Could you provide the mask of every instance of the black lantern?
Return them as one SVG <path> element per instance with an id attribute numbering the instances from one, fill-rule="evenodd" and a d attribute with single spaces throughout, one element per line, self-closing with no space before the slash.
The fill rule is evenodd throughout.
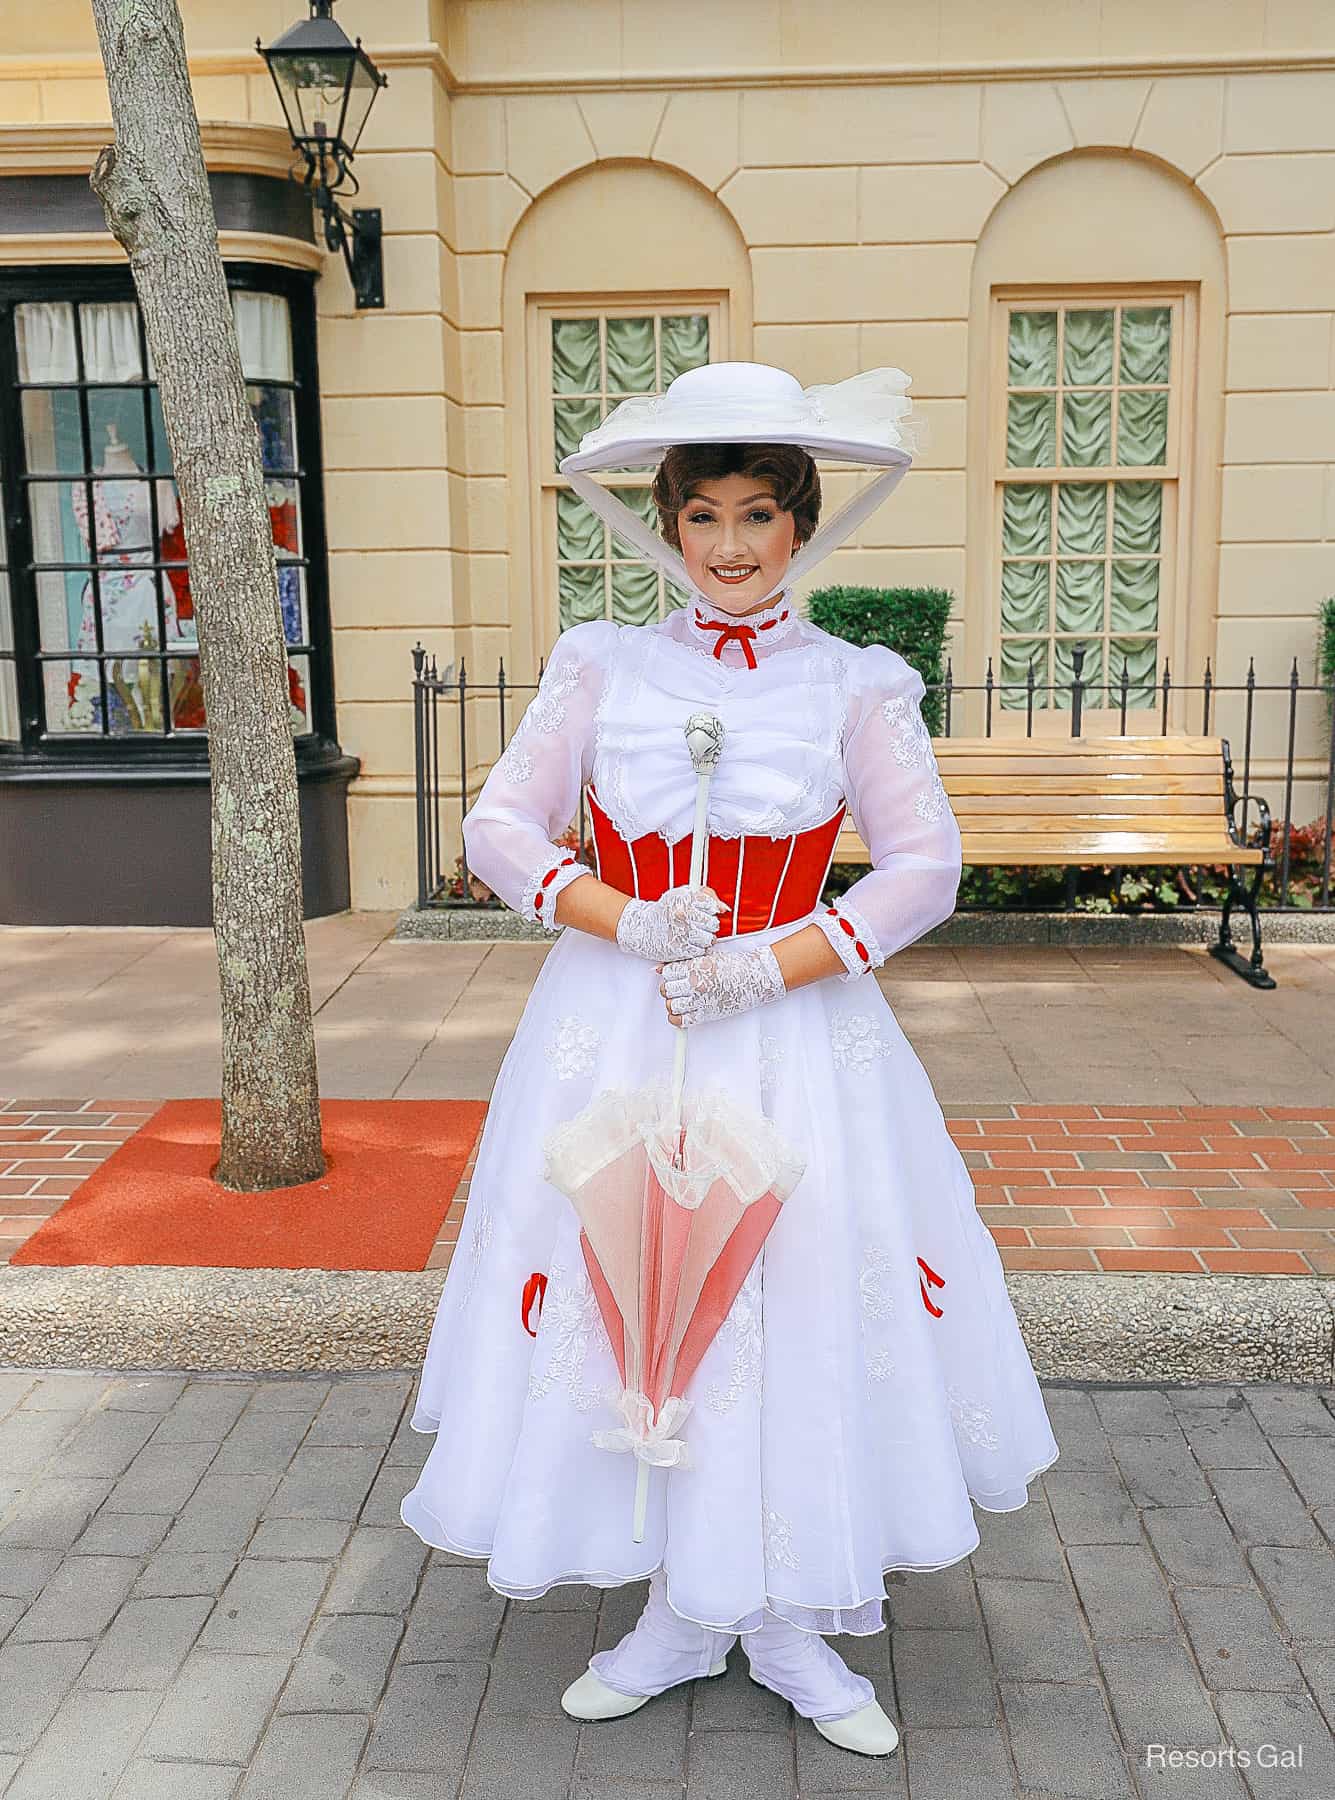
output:
<path id="1" fill-rule="evenodd" d="M 354 44 L 332 17 L 333 0 L 310 0 L 310 17 L 287 30 L 266 49 L 257 38 L 256 48 L 266 61 L 283 109 L 292 142 L 304 160 L 304 185 L 310 188 L 322 218 L 325 243 L 330 250 L 344 254 L 358 309 L 384 307 L 380 210 L 374 209 L 342 210 L 335 196 L 356 194 L 359 186 L 350 166 L 377 93 L 388 82 L 361 47 L 360 37 Z"/>

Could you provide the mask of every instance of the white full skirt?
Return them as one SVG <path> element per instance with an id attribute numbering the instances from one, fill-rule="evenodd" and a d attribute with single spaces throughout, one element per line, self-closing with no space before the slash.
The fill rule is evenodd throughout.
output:
<path id="1" fill-rule="evenodd" d="M 682 1616 L 723 1631 L 757 1630 L 766 1607 L 806 1631 L 868 1633 L 881 1629 L 885 1571 L 940 1569 L 971 1554 L 980 1540 L 971 1504 L 999 1513 L 1024 1506 L 1029 1484 L 1059 1453 L 990 1234 L 977 1215 L 972 1184 L 923 1068 L 874 980 L 816 982 L 738 1018 L 697 1027 L 689 1035 L 687 1088 L 705 1085 L 773 1118 L 806 1165 L 737 1301 L 687 1389 L 689 1468 L 652 1470 L 645 1539 L 632 1541 L 635 1458 L 595 1447 L 592 1432 L 616 1426 L 617 1370 L 581 1255 L 574 1207 L 542 1178 L 544 1138 L 606 1089 L 639 1085 L 669 1070 L 674 1042 L 652 966 L 584 933 L 566 931 L 548 955 L 496 1081 L 457 1248 L 434 1322 L 412 1426 L 437 1436 L 402 1519 L 430 1545 L 487 1560 L 490 1585 L 511 1597 L 536 1598 L 557 1583 L 624 1584 L 664 1568 L 670 1605 Z M 548 1277 L 542 1311 L 524 1316 L 523 1292 L 534 1274 Z"/>

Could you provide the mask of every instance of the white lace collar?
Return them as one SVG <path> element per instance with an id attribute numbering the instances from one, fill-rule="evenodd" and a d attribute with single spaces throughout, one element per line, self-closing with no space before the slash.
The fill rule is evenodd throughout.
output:
<path id="1" fill-rule="evenodd" d="M 695 591 L 690 594 L 682 610 L 689 640 L 692 644 L 732 666 L 755 667 L 759 657 L 789 638 L 799 623 L 799 614 L 790 593 L 785 590 L 764 608 L 739 617 L 716 606 Z"/>

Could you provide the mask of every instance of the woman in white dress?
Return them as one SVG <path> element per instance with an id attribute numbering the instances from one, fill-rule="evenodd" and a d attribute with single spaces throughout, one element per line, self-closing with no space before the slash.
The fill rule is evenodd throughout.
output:
<path id="1" fill-rule="evenodd" d="M 605 1586 L 652 1578 L 641 1621 L 565 1692 L 564 1708 L 577 1718 L 617 1718 L 675 1683 L 718 1672 L 740 1634 L 755 1678 L 784 1696 L 832 1742 L 872 1755 L 894 1750 L 898 1735 L 866 1679 L 847 1669 L 824 1635 L 882 1630 L 886 1571 L 944 1569 L 980 1542 L 972 1508 L 1014 1511 L 1058 1449 L 971 1181 L 924 1070 L 870 972 L 954 910 L 961 842 L 920 713 L 922 677 L 889 648 L 854 648 L 804 621 L 790 595 L 795 580 L 855 528 L 909 467 L 906 376 L 886 370 L 818 391 L 761 364 L 714 364 L 678 377 L 664 395 L 623 403 L 563 466 L 573 485 L 640 555 L 650 555 L 689 591 L 688 604 L 654 626 L 581 623 L 558 639 L 537 694 L 465 822 L 470 867 L 510 905 L 561 936 L 545 961 L 496 1082 L 458 1247 L 433 1328 L 413 1424 L 437 1439 L 401 1516 L 428 1544 L 487 1560 L 491 1587 L 522 1600 L 569 1581 Z M 595 1446 L 592 1434 L 616 1423 L 617 1369 L 583 1260 L 576 1211 L 543 1177 L 545 1139 L 600 1093 L 665 1075 L 678 1029 L 689 1030 L 689 1087 L 708 1086 L 775 1121 L 806 1167 L 689 1388 L 689 1467 L 653 1473 L 644 1541 L 631 1537 L 635 1460 Z M 685 886 L 695 784 L 681 727 L 701 710 L 721 718 L 725 741 L 710 793 L 705 887 Z M 589 471 L 654 461 L 661 540 Z M 845 812 L 868 844 L 872 867 L 832 907 L 820 897 Z M 824 528 L 814 455 L 881 469 Z M 556 845 L 586 789 L 599 873 Z"/>

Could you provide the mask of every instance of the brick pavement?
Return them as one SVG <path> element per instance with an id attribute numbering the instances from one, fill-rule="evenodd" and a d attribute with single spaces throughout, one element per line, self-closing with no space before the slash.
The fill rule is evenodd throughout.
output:
<path id="1" fill-rule="evenodd" d="M 747 1681 L 740 1647 L 723 1678 L 672 1691 L 627 1720 L 582 1728 L 559 1713 L 560 1689 L 634 1620 L 644 1589 L 557 1588 L 540 1602 L 507 1603 L 487 1589 L 478 1565 L 426 1550 L 397 1521 L 397 1508 L 429 1441 L 407 1431 L 408 1376 L 254 1379 L 0 1373 L 0 1791 L 7 1800 L 638 1800 L 783 1800 L 853 1791 L 921 1800 L 1267 1800 L 1335 1794 L 1335 1389 L 1277 1387 L 1169 1389 L 1048 1386 L 1044 1393 L 1062 1453 L 1016 1514 L 977 1513 L 981 1542 L 973 1556 L 937 1574 L 889 1576 L 891 1631 L 838 1643 L 902 1727 L 900 1752 L 877 1762 L 834 1750 L 774 1696 Z M 1146 1766 L 1150 1744 L 1213 1759 L 1204 1769 Z M 1261 1746 L 1303 1754 L 1300 1771 L 1263 1763 Z"/>
<path id="2" fill-rule="evenodd" d="M 951 1130 L 970 1168 L 980 1210 L 1007 1268 L 1123 1273 L 1136 1271 L 1335 1276 L 1335 1108 L 999 1103 L 945 1108 Z M 4 1262 L 93 1169 L 153 1111 L 155 1102 L 94 1099 L 58 1103 L 0 1102 L 0 1263 Z M 476 1145 L 428 1258 L 427 1268 L 446 1268 L 457 1240 L 476 1152 Z"/>

